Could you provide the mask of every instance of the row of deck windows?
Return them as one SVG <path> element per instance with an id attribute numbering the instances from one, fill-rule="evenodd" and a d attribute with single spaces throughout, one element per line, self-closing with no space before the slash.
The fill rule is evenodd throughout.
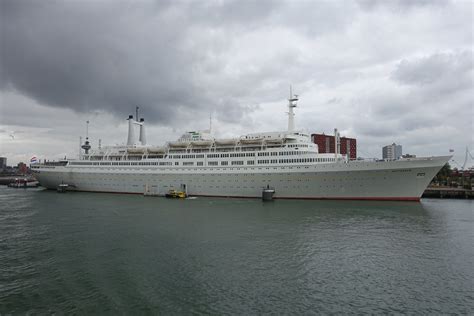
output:
<path id="1" fill-rule="evenodd" d="M 180 159 L 199 158 L 204 158 L 204 154 L 195 154 L 197 155 L 192 154 L 188 154 L 186 155 L 170 155 L 167 157 L 171 158 Z"/>
<path id="2" fill-rule="evenodd" d="M 70 162 L 70 165 L 98 165 L 127 166 L 133 166 L 137 165 L 141 166 L 148 165 L 153 165 L 166 166 L 173 165 L 172 161 L 150 162 L 98 162 L 80 161 L 78 162 Z M 271 159 L 257 160 L 257 164 L 264 164 L 287 163 L 297 163 L 320 162 L 331 162 L 335 161 L 335 158 L 298 158 L 296 159 Z M 247 161 L 231 161 L 231 165 L 244 165 L 244 162 L 248 165 L 254 165 L 256 161 L 251 160 Z M 207 164 L 210 166 L 216 166 L 220 163 L 217 161 L 209 161 Z M 194 162 L 187 161 L 182 163 L 183 166 L 193 166 Z M 220 164 L 224 166 L 229 165 L 229 161 L 221 161 Z M 205 162 L 201 161 L 195 163 L 198 166 L 203 166 Z M 175 161 L 174 165 L 179 165 L 179 162 Z"/>
<path id="3" fill-rule="evenodd" d="M 133 155 L 129 155 L 119 156 L 91 156 L 89 160 L 101 161 L 104 160 L 112 160 L 116 161 L 127 160 L 141 160 L 146 158 L 151 159 L 161 158 L 172 159 L 180 159 L 209 158 L 252 157 L 256 156 L 256 152 L 244 152 L 240 153 L 224 153 L 200 154 L 169 154 L 171 155 L 159 154 L 141 155 L 137 156 Z M 282 152 L 274 151 L 270 152 L 266 151 L 267 152 L 258 152 L 257 156 L 261 157 L 268 156 L 282 156 L 295 155 L 308 154 L 311 152 L 305 151 L 286 151 Z M 306 147 L 301 145 L 300 147 Z"/>
<path id="4" fill-rule="evenodd" d="M 306 151 L 286 151 L 284 152 L 262 152 L 258 153 L 258 156 L 276 156 L 281 155 L 279 156 L 295 155 L 308 154 L 308 152 Z"/>

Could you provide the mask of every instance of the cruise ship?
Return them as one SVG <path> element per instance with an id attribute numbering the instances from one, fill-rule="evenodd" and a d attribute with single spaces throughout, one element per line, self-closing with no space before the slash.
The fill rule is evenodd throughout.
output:
<path id="1" fill-rule="evenodd" d="M 191 196 L 242 197 L 262 197 L 262 190 L 272 188 L 274 198 L 291 199 L 395 200 L 418 201 L 431 180 L 449 160 L 450 156 L 407 158 L 389 161 L 383 160 L 351 160 L 345 155 L 340 154 L 339 133 L 335 130 L 335 153 L 319 153 L 317 145 L 313 143 L 310 134 L 295 130 L 294 123 L 295 109 L 298 99 L 296 95 L 288 98 L 288 127 L 286 131 L 254 133 L 234 138 L 213 138 L 210 130 L 185 132 L 177 141 L 171 141 L 162 146 L 147 146 L 144 119 L 135 120 L 131 114 L 128 119 L 128 136 L 126 145 L 92 148 L 87 136 L 78 158 L 52 162 L 35 163 L 30 166 L 41 185 L 49 189 L 57 189 L 60 185 L 67 186 L 68 190 L 78 191 L 164 195 L 171 190 L 182 190 Z"/>

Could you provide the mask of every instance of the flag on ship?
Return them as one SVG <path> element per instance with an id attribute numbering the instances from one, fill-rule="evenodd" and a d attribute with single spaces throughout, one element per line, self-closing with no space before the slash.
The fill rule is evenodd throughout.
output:
<path id="1" fill-rule="evenodd" d="M 454 149 L 449 149 L 450 154 L 451 153 L 454 152 Z"/>
<path id="2" fill-rule="evenodd" d="M 30 163 L 33 163 L 31 164 L 36 163 L 38 162 L 38 158 L 35 156 L 34 156 L 30 159 Z"/>

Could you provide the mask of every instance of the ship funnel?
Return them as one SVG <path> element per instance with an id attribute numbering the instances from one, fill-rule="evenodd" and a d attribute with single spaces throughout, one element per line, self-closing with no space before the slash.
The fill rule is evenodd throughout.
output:
<path id="1" fill-rule="evenodd" d="M 134 124 L 133 115 L 129 115 L 128 122 L 129 120 L 128 137 L 127 142 L 127 146 L 131 146 L 134 145 L 135 141 L 135 137 Z"/>
<path id="2" fill-rule="evenodd" d="M 142 145 L 146 145 L 146 136 L 145 131 L 144 118 L 141 118 L 140 121 L 140 126 L 139 141 L 140 141 Z"/>

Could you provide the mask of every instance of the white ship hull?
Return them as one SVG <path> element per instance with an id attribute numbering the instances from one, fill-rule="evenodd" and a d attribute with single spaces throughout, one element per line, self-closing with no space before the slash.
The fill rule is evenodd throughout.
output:
<path id="1" fill-rule="evenodd" d="M 450 157 L 418 158 L 407 160 L 371 162 L 358 161 L 331 163 L 304 164 L 288 166 L 273 165 L 265 166 L 220 167 L 169 167 L 165 168 L 153 166 L 112 166 L 108 168 L 101 166 L 38 166 L 33 170 L 41 185 L 49 189 L 56 189 L 61 182 L 69 185 L 69 190 L 99 192 L 145 194 L 143 193 L 164 194 L 171 189 L 180 189 L 184 184 L 189 195 L 200 196 L 245 197 L 261 197 L 262 189 L 268 186 L 275 188 L 274 198 L 314 199 L 394 200 L 413 200 L 418 201 L 431 180 Z"/>

